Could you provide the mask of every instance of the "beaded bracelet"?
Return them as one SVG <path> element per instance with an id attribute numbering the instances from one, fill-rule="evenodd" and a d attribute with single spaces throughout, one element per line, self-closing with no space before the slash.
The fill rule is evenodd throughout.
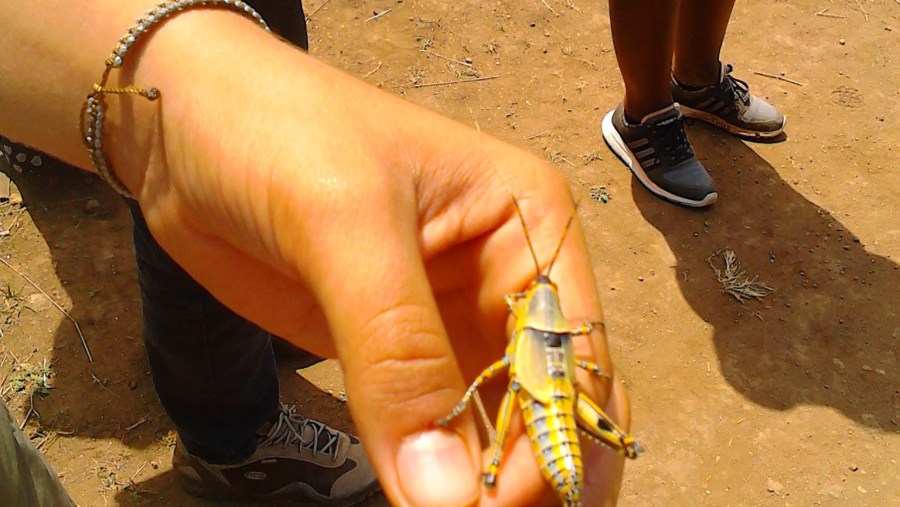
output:
<path id="1" fill-rule="evenodd" d="M 131 86 L 120 88 L 106 86 L 110 74 L 113 69 L 122 67 L 126 54 L 140 37 L 148 32 L 161 21 L 190 7 L 205 6 L 218 6 L 231 8 L 258 22 L 265 30 L 270 31 L 269 27 L 258 12 L 245 2 L 240 0 L 168 0 L 159 3 L 143 15 L 118 42 L 115 48 L 105 61 L 106 67 L 98 83 L 95 83 L 82 108 L 81 119 L 81 131 L 84 142 L 88 149 L 97 174 L 115 190 L 126 197 L 133 198 L 128 189 L 113 172 L 103 151 L 102 136 L 102 129 L 106 108 L 104 101 L 105 94 L 126 94 L 142 96 L 151 101 L 158 99 L 160 95 L 159 90 L 153 87 L 144 89 Z"/>

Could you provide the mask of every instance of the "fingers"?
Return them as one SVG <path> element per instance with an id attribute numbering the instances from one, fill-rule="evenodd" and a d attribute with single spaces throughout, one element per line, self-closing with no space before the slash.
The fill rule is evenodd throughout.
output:
<path id="1" fill-rule="evenodd" d="M 436 428 L 434 422 L 447 415 L 461 397 L 466 387 L 447 337 L 426 276 L 417 241 L 415 214 L 386 210 L 340 223 L 357 225 L 342 230 L 339 239 L 322 238 L 321 251 L 329 254 L 319 256 L 316 269 L 320 274 L 314 285 L 329 324 L 344 371 L 347 392 L 357 429 L 385 491 L 393 504 L 404 506 L 457 506 L 474 504 L 479 494 L 477 461 L 480 455 L 477 433 L 470 414 L 464 414 L 454 426 L 457 432 Z"/>

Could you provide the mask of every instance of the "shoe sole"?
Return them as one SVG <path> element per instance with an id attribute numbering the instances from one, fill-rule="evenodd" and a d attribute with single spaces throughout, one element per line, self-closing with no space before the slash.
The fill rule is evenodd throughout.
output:
<path id="1" fill-rule="evenodd" d="M 678 196 L 656 185 L 647 175 L 614 126 L 612 120 L 614 111 L 610 111 L 604 118 L 601 125 L 602 135 L 608 147 L 631 171 L 638 179 L 645 188 L 658 197 L 673 203 L 685 206 L 697 208 L 707 207 L 716 202 L 718 195 L 716 191 L 707 195 L 703 200 L 697 201 Z"/>
<path id="2" fill-rule="evenodd" d="M 679 103 L 682 114 L 686 117 L 706 122 L 737 136 L 748 139 L 772 139 L 782 134 L 786 124 L 786 116 L 779 128 L 773 131 L 758 131 L 742 128 L 732 124 L 713 114 L 700 110 L 691 108 Z"/>
<path id="3" fill-rule="evenodd" d="M 243 493 L 226 486 L 219 488 L 212 488 L 205 483 L 193 480 L 180 473 L 176 477 L 181 488 L 189 494 L 196 497 L 217 501 L 235 501 L 248 500 L 261 501 L 274 504 L 295 507 L 352 507 L 376 495 L 381 490 L 379 482 L 375 482 L 364 490 L 351 497 L 338 500 L 323 499 L 319 500 L 311 498 L 300 500 L 295 499 L 296 491 L 290 493 L 254 494 Z M 312 496 L 314 493 L 304 488 L 304 494 Z"/>

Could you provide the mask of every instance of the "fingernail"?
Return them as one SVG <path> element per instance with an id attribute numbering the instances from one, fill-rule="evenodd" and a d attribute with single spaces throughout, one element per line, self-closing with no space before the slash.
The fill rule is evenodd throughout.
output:
<path id="1" fill-rule="evenodd" d="M 402 442 L 398 452 L 397 463 L 399 476 L 406 498 L 415 506 L 456 507 L 471 505 L 476 501 L 479 491 L 476 472 L 464 443 L 460 436 L 446 430 L 431 430 L 410 437 Z"/>

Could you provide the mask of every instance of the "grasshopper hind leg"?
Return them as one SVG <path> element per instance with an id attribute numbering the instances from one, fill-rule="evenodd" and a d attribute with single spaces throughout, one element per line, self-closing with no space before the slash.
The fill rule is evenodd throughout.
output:
<path id="1" fill-rule="evenodd" d="M 492 460 L 483 476 L 483 481 L 486 487 L 493 488 L 496 484 L 496 480 L 500 466 L 510 423 L 520 387 L 518 383 L 513 381 L 510 386 L 501 403 L 500 409 L 497 420 L 497 438 L 494 444 L 494 451 Z"/>
<path id="2" fill-rule="evenodd" d="M 610 375 L 604 371 L 600 366 L 595 363 L 590 362 L 582 360 L 578 360 L 576 363 L 577 366 L 582 369 L 599 378 L 610 379 Z"/>
<path id="3" fill-rule="evenodd" d="M 442 427 L 446 426 L 466 409 L 472 397 L 480 386 L 491 379 L 498 373 L 505 370 L 509 366 L 510 362 L 508 355 L 492 364 L 481 373 L 470 386 L 459 403 L 453 409 L 449 415 L 437 421 L 436 424 Z"/>

